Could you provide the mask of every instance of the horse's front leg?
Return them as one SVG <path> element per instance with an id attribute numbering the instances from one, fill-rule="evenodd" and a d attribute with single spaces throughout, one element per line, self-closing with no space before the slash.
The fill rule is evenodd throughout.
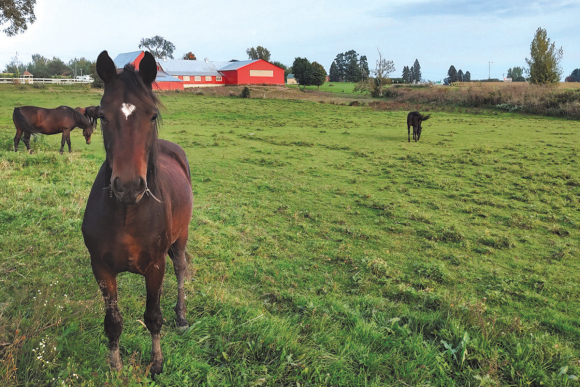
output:
<path id="1" fill-rule="evenodd" d="M 163 280 L 165 268 L 165 256 L 161 256 L 160 259 L 156 259 L 154 263 L 150 265 L 145 274 L 146 289 L 147 293 L 146 309 L 144 315 L 145 324 L 150 332 L 152 341 L 151 366 L 150 372 L 153 377 L 162 372 L 163 366 L 163 357 L 160 344 L 160 333 L 163 321 L 160 305 L 161 288 Z"/>
<path id="2" fill-rule="evenodd" d="M 187 232 L 170 247 L 169 254 L 173 263 L 178 285 L 178 292 L 177 303 L 174 309 L 176 313 L 176 321 L 178 328 L 183 329 L 188 327 L 186 315 L 184 284 L 185 279 L 189 277 L 185 252 L 188 237 Z"/>
<path id="3" fill-rule="evenodd" d="M 68 146 L 69 153 L 71 153 L 71 148 L 70 133 L 72 129 L 66 128 L 64 128 L 63 131 L 63 136 L 61 142 L 61 147 L 60 151 L 61 155 L 63 152 L 64 144 L 66 140 L 66 142 Z"/>
<path id="4" fill-rule="evenodd" d="M 105 302 L 106 312 L 104 322 L 104 327 L 105 333 L 109 340 L 110 358 L 110 365 L 112 369 L 119 371 L 123 368 L 119 350 L 119 341 L 123 328 L 123 320 L 117 305 L 117 286 L 116 275 L 104 267 L 101 264 L 92 265 L 94 276 L 101 290 Z"/>
<path id="5" fill-rule="evenodd" d="M 70 154 L 72 152 L 71 149 L 70 130 L 66 138 L 66 141 L 68 146 L 68 150 Z"/>
<path id="6" fill-rule="evenodd" d="M 410 142 L 410 127 L 408 124 L 408 142 Z"/>
<path id="7" fill-rule="evenodd" d="M 64 150 L 64 146 L 66 141 L 66 137 L 67 129 L 63 128 L 61 140 L 61 147 L 59 151 L 59 152 L 62 156 Z"/>

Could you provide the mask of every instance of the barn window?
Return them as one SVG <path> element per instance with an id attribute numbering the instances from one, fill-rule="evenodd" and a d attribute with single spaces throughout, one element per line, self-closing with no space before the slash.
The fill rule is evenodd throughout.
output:
<path id="1" fill-rule="evenodd" d="M 250 70 L 250 76 L 253 77 L 273 77 L 273 70 Z"/>
<path id="2" fill-rule="evenodd" d="M 216 81 L 221 82 L 222 81 L 222 77 L 220 76 L 216 76 Z"/>
<path id="3" fill-rule="evenodd" d="M 197 81 L 201 81 L 201 76 L 195 76 L 194 80 Z"/>
<path id="4" fill-rule="evenodd" d="M 210 81 L 212 80 L 212 76 L 205 76 L 205 81 L 209 82 Z"/>
<path id="5" fill-rule="evenodd" d="M 183 80 L 186 81 L 190 81 L 190 76 L 183 76 Z"/>

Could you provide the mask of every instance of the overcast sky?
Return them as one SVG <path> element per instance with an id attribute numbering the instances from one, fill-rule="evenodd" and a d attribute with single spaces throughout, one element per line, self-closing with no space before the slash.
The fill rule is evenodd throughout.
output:
<path id="1" fill-rule="evenodd" d="M 487 79 L 489 70 L 492 78 L 502 78 L 509 68 L 524 65 L 537 27 L 545 28 L 550 39 L 563 48 L 564 56 L 561 63 L 565 77 L 580 66 L 580 41 L 579 37 L 580 0 L 494 0 L 490 1 L 430 0 L 296 0 L 292 1 L 256 0 L 237 1 L 115 0 L 84 1 L 80 0 L 37 0 L 35 11 L 37 20 L 27 31 L 12 38 L 0 33 L 0 72 L 16 53 L 21 62 L 29 63 L 32 55 L 37 53 L 49 58 L 58 57 L 66 63 L 74 57 L 95 60 L 102 50 L 107 50 L 113 59 L 117 54 L 137 50 L 141 39 L 159 35 L 175 44 L 174 58 L 179 58 L 188 51 L 193 51 L 198 58 L 222 61 L 247 59 L 246 49 L 260 45 L 269 49 L 273 59 L 290 66 L 296 56 L 321 63 L 328 71 L 336 54 L 353 49 L 368 57 L 370 68 L 374 68 L 378 48 L 386 59 L 395 61 L 396 72 L 390 75 L 400 77 L 404 66 L 411 66 L 418 58 L 424 79 L 436 81 L 443 79 L 451 65 L 471 74 L 473 79 Z"/>

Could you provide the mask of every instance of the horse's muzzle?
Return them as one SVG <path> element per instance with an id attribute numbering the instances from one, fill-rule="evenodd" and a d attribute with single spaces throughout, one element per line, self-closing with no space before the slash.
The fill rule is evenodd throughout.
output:
<path id="1" fill-rule="evenodd" d="M 125 182 L 121 181 L 119 177 L 113 177 L 112 180 L 111 189 L 119 201 L 124 204 L 137 204 L 141 200 L 144 195 L 147 188 L 147 185 L 144 179 L 140 177 Z"/>

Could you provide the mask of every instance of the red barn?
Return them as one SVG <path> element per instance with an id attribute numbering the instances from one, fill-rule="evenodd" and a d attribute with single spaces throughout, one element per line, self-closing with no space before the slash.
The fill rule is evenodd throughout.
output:
<path id="1" fill-rule="evenodd" d="M 168 74 L 160 68 L 159 64 L 157 64 L 157 75 L 153 87 L 156 90 L 184 90 L 183 82 L 176 78 Z M 132 64 L 138 71 L 140 62 L 144 56 L 144 51 L 138 51 L 134 52 L 119 54 L 114 60 L 115 65 L 118 70 L 123 69 L 125 65 Z"/>
<path id="2" fill-rule="evenodd" d="M 268 62 L 261 59 L 256 60 L 252 60 L 232 62 L 225 66 L 219 69 L 225 76 L 227 85 L 265 84 L 272 85 L 284 85 L 284 70 Z"/>
<path id="3" fill-rule="evenodd" d="M 207 60 L 202 61 L 194 60 L 176 60 L 166 59 L 157 63 L 166 73 L 182 81 L 184 88 L 222 86 L 226 84 L 225 76 L 218 69 L 225 66 L 229 63 L 227 62 L 214 62 Z"/>
<path id="4" fill-rule="evenodd" d="M 183 90 L 184 88 L 232 85 L 265 84 L 272 85 L 284 85 L 284 70 L 266 61 L 260 59 L 254 60 L 227 62 L 221 62 L 189 60 L 164 60 L 157 62 L 158 73 L 155 88 L 161 90 Z M 127 64 L 133 64 L 137 70 L 140 62 L 144 55 L 143 50 L 129 53 L 119 54 L 114 61 L 117 69 L 121 69 Z"/>

